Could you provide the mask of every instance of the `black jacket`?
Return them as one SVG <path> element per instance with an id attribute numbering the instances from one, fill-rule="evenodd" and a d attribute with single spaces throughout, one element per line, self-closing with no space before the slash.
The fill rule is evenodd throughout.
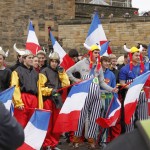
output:
<path id="1" fill-rule="evenodd" d="M 15 150 L 20 146 L 23 144 L 24 140 L 24 133 L 23 129 L 20 124 L 16 121 L 16 119 L 11 116 L 9 112 L 8 112 L 3 104 L 3 103 L 0 102 L 0 150 Z"/>

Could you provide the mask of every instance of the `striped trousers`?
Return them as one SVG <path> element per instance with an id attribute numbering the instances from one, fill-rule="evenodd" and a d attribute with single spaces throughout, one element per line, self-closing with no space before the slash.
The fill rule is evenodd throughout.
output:
<path id="1" fill-rule="evenodd" d="M 131 119 L 131 123 L 127 125 L 126 126 L 126 131 L 127 133 L 133 131 L 135 127 L 135 122 L 138 120 L 143 120 L 148 119 L 148 100 L 146 98 L 145 92 L 143 91 L 142 90 L 139 96 L 139 100 L 137 105 L 136 110 Z"/>
<path id="2" fill-rule="evenodd" d="M 76 132 L 75 131 L 75 136 L 80 137 L 82 135 L 82 131 L 84 126 L 87 115 L 87 113 L 89 118 L 88 127 L 88 134 L 87 132 L 88 138 L 96 138 L 97 136 L 96 132 L 98 128 L 98 125 L 96 123 L 96 119 L 101 116 L 102 103 L 100 99 L 100 89 L 99 85 L 98 85 L 94 83 L 92 83 L 89 90 L 89 93 L 85 101 L 85 103 L 83 109 L 81 111 L 78 124 L 78 128 Z"/>

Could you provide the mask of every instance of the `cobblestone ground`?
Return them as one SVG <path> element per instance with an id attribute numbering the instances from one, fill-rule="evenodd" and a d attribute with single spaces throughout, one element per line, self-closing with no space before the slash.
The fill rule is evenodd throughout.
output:
<path id="1" fill-rule="evenodd" d="M 72 144 L 71 143 L 67 143 L 66 140 L 67 139 L 61 138 L 60 143 L 58 146 L 61 150 L 90 150 L 89 146 L 88 148 L 88 144 L 89 143 L 85 142 L 82 144 L 80 144 L 79 148 L 74 148 Z M 96 150 L 103 150 L 98 146 L 95 148 L 97 149 L 93 149 Z"/>

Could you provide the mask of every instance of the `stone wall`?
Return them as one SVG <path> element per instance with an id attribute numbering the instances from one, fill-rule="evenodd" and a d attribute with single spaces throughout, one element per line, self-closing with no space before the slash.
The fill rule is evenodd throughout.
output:
<path id="1" fill-rule="evenodd" d="M 58 24 L 59 20 L 66 20 L 74 18 L 75 14 L 75 0 L 23 0 L 1 0 L 0 3 L 0 46 L 1 46 L 6 49 L 10 49 L 10 55 L 9 59 L 11 62 L 14 58 L 15 53 L 12 49 L 13 44 L 16 43 L 18 47 L 24 47 L 25 45 L 26 40 L 27 36 L 27 31 L 29 20 L 33 20 L 33 23 L 35 30 L 36 33 L 41 45 L 46 45 L 48 41 L 49 36 L 48 35 L 48 26 L 52 27 L 52 31 L 53 31 L 55 36 L 58 36 L 57 31 L 58 33 Z"/>
<path id="2" fill-rule="evenodd" d="M 123 48 L 124 43 L 128 43 L 127 44 L 129 48 L 135 45 L 136 46 L 139 42 L 147 44 L 150 42 L 150 27 L 149 29 L 150 23 L 150 17 L 144 18 L 145 17 L 141 17 L 139 18 L 134 19 L 136 18 L 131 19 L 123 20 L 119 22 L 119 18 L 110 22 L 108 19 L 104 20 L 103 18 L 102 23 L 103 27 L 106 34 L 107 39 L 111 41 L 110 44 L 111 47 L 114 53 L 119 56 L 120 55 L 124 53 Z M 84 49 L 83 44 L 87 35 L 90 24 L 90 23 L 91 22 L 87 21 L 76 22 L 75 21 L 71 23 L 60 24 L 58 29 L 59 33 L 59 37 L 62 41 L 63 48 L 67 50 L 70 48 L 76 48 L 82 53 L 86 52 Z"/>

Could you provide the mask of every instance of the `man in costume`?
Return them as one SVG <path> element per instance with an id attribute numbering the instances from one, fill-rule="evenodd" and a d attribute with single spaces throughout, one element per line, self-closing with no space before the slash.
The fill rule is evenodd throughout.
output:
<path id="1" fill-rule="evenodd" d="M 117 88 L 113 88 L 107 85 L 104 81 L 103 71 L 100 65 L 100 49 L 98 45 L 93 45 L 90 47 L 86 45 L 86 46 L 89 50 L 89 58 L 86 58 L 80 61 L 66 71 L 68 75 L 70 80 L 74 82 L 78 82 L 92 77 L 97 77 L 97 78 L 99 81 L 95 83 L 92 83 L 90 87 L 89 93 L 85 101 L 85 104 L 81 112 L 78 125 L 78 129 L 75 133 L 74 140 L 73 140 L 75 148 L 79 146 L 80 137 L 81 137 L 85 121 L 88 113 L 89 113 L 88 118 L 89 116 L 88 135 L 88 141 L 90 145 L 91 148 L 95 148 L 96 128 L 97 130 L 98 126 L 95 121 L 101 115 L 102 103 L 100 99 L 100 87 L 107 90 L 111 92 L 117 92 L 118 89 Z M 78 71 L 81 75 L 81 79 L 78 79 L 73 76 L 73 73 Z"/>
<path id="2" fill-rule="evenodd" d="M 5 63 L 6 54 L 3 50 L 1 46 L 0 48 L 0 92 L 4 91 L 5 90 L 10 87 L 11 74 L 11 70 L 10 69 L 5 67 L 4 63 Z"/>
<path id="3" fill-rule="evenodd" d="M 130 83 L 137 77 L 142 74 L 146 72 L 146 71 L 141 54 L 139 53 L 143 50 L 142 44 L 139 49 L 135 47 L 133 47 L 130 49 L 127 48 L 125 44 L 124 47 L 125 51 L 129 53 L 130 61 L 130 63 L 121 68 L 119 76 L 120 84 L 123 86 L 128 85 L 124 88 L 128 89 L 129 87 L 129 83 Z M 126 132 L 131 132 L 135 127 L 135 121 L 137 120 L 141 120 L 148 119 L 148 108 L 147 99 L 146 99 L 144 91 L 141 91 L 139 98 L 138 105 L 136 110 L 131 120 L 131 124 L 127 125 L 125 125 L 125 128 Z M 122 105 L 124 105 L 124 98 L 126 97 L 123 97 Z M 124 115 L 123 113 L 123 115 L 122 118 Z"/>
<path id="4" fill-rule="evenodd" d="M 37 84 L 38 80 L 38 73 L 34 70 L 32 66 L 33 60 L 33 55 L 31 51 L 27 50 L 21 51 L 18 48 L 18 52 L 21 56 L 22 55 L 23 60 L 23 64 L 15 69 L 16 70 L 12 72 L 11 82 L 11 86 L 15 86 L 15 92 L 14 90 L 13 100 L 15 108 L 14 111 L 14 115 L 18 121 L 23 127 L 24 128 L 28 122 L 35 108 L 40 108 L 40 104 L 38 104 L 38 98 L 37 100 L 38 90 Z"/>
<path id="5" fill-rule="evenodd" d="M 51 116 L 47 133 L 45 140 L 43 144 L 43 149 L 51 149 L 58 150 L 57 143 L 58 145 L 60 135 L 61 133 L 59 134 L 53 133 L 53 130 L 55 122 L 59 113 L 60 109 L 62 105 L 62 101 L 61 97 L 62 91 L 57 91 L 60 89 L 65 86 L 71 85 L 68 77 L 65 71 L 62 67 L 59 66 L 60 60 L 59 54 L 57 52 L 53 52 L 50 56 L 49 61 L 49 66 L 43 69 L 39 75 L 39 96 L 42 96 L 44 105 L 44 109 L 46 109 L 52 111 L 52 115 Z"/>

